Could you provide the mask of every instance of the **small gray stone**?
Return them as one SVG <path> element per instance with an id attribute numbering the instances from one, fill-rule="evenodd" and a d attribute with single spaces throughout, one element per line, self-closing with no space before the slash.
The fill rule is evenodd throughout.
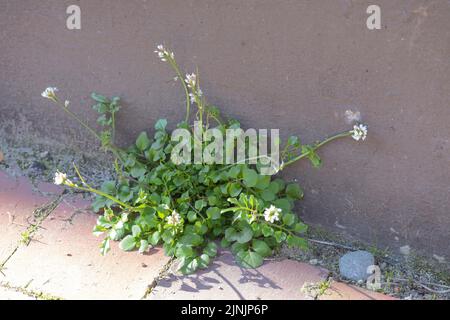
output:
<path id="1" fill-rule="evenodd" d="M 312 265 L 317 265 L 319 263 L 318 260 L 319 259 L 312 259 L 308 262 Z"/>
<path id="2" fill-rule="evenodd" d="M 339 265 L 340 273 L 342 277 L 352 280 L 356 281 L 367 280 L 368 276 L 367 269 L 370 266 L 375 264 L 375 260 L 373 255 L 366 251 L 354 251 L 346 254 L 340 258 Z"/>

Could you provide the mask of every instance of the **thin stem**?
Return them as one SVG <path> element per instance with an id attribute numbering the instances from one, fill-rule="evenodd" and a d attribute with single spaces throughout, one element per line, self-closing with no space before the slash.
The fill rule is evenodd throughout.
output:
<path id="1" fill-rule="evenodd" d="M 110 195 L 99 190 L 88 187 L 83 187 L 75 185 L 71 186 L 69 186 L 76 189 L 94 193 L 104 197 L 114 202 L 127 209 L 132 210 L 133 208 L 125 203 Z"/>
<path id="2" fill-rule="evenodd" d="M 277 228 L 290 234 L 290 235 L 294 235 L 295 234 L 291 231 L 281 226 L 268 222 L 265 222 L 268 224 L 272 226 L 273 227 Z"/>
<path id="3" fill-rule="evenodd" d="M 111 115 L 112 123 L 111 128 L 112 126 L 112 135 L 111 140 L 114 145 L 115 139 L 115 112 L 112 112 Z"/>
<path id="4" fill-rule="evenodd" d="M 117 203 L 123 207 L 128 209 L 132 209 L 132 207 L 112 196 L 99 190 L 93 188 L 88 184 L 87 184 L 85 180 L 82 176 L 74 162 L 73 165 L 77 174 L 81 181 L 86 187 L 82 187 L 74 184 L 67 184 L 68 186 L 76 189 L 90 192 L 95 193 L 111 200 Z"/>
<path id="5" fill-rule="evenodd" d="M 287 166 L 292 164 L 308 156 L 311 152 L 316 150 L 328 143 L 334 140 L 352 135 L 352 131 L 345 131 L 347 132 L 340 133 L 330 137 L 319 143 L 314 146 L 311 151 L 309 151 L 305 153 L 303 153 L 287 162 L 283 164 L 282 169 L 283 169 Z"/>
<path id="6" fill-rule="evenodd" d="M 74 162 L 73 165 L 73 166 L 76 172 L 76 173 L 83 184 L 84 185 L 89 188 L 91 188 L 91 186 L 90 185 L 86 183 L 85 179 L 83 178 L 78 168 Z"/>
<path id="7" fill-rule="evenodd" d="M 61 104 L 62 109 L 71 117 L 73 118 L 80 124 L 85 128 L 94 136 L 100 141 L 102 140 L 100 136 L 97 134 L 95 130 L 94 130 L 90 127 L 75 114 L 72 112 L 65 106 Z"/>
<path id="8" fill-rule="evenodd" d="M 186 116 L 185 120 L 186 124 L 189 120 L 190 110 L 190 102 L 189 91 L 187 86 L 184 80 L 184 76 L 182 74 L 178 65 L 174 59 L 169 55 L 165 57 L 167 58 L 167 60 L 174 70 L 182 85 L 185 92 L 186 100 Z"/>

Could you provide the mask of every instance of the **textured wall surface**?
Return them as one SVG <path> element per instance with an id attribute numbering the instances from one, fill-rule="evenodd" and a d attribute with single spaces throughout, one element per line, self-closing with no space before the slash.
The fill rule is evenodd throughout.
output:
<path id="1" fill-rule="evenodd" d="M 305 188 L 305 201 L 299 204 L 299 213 L 306 221 L 343 231 L 379 245 L 387 245 L 395 249 L 405 245 L 450 258 L 450 100 L 450 1 L 378 0 L 382 13 L 382 30 L 369 31 L 366 26 L 366 8 L 372 1 L 331 0 L 302 1 L 276 0 L 231 0 L 227 1 L 153 0 L 0 0 L 0 121 L 19 119 L 31 121 L 31 130 L 50 139 L 71 138 L 74 144 L 86 146 L 93 141 L 62 112 L 39 96 L 44 88 L 52 84 L 73 101 L 72 109 L 94 124 L 96 116 L 90 108 L 89 92 L 94 91 L 109 95 L 121 95 L 125 105 L 119 116 L 119 133 L 123 143 L 130 142 L 139 131 L 152 128 L 155 119 L 166 117 L 174 123 L 183 117 L 183 95 L 177 84 L 169 81 L 174 75 L 153 54 L 154 47 L 162 42 L 174 49 L 181 65 L 193 72 L 197 65 L 201 72 L 203 88 L 210 102 L 220 106 L 224 112 L 241 120 L 244 126 L 258 128 L 280 128 L 283 136 L 298 134 L 308 142 L 348 128 L 344 111 L 361 112 L 362 120 L 370 125 L 370 136 L 362 145 L 350 140 L 336 142 L 321 151 L 325 166 L 319 170 L 312 169 L 308 163 L 297 164 L 284 172 L 286 176 L 297 179 Z M 82 30 L 72 31 L 66 29 L 66 7 L 77 3 L 81 8 Z"/>

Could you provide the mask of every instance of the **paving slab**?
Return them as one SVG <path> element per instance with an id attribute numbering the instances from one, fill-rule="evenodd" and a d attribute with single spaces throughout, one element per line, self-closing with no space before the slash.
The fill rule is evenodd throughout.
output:
<path id="1" fill-rule="evenodd" d="M 396 298 L 369 290 L 354 285 L 333 281 L 330 287 L 323 295 L 319 297 L 319 300 L 397 300 Z"/>
<path id="2" fill-rule="evenodd" d="M 0 286 L 0 300 L 36 300 L 36 298 L 26 295 L 13 289 L 11 289 Z"/>
<path id="3" fill-rule="evenodd" d="M 312 298 L 302 292 L 302 288 L 305 283 L 317 283 L 325 280 L 328 274 L 327 270 L 292 260 L 276 261 L 269 261 L 257 269 L 246 269 L 237 265 L 233 256 L 230 252 L 225 251 L 215 260 L 209 268 L 194 275 L 180 276 L 173 273 L 161 280 L 148 297 L 148 299 L 163 300 L 167 299 L 184 300 L 196 300 L 200 299 L 211 300 L 225 299 L 230 300 L 255 300 L 259 299 L 288 300 L 303 300 Z"/>
<path id="4" fill-rule="evenodd" d="M 21 239 L 21 233 L 27 229 L 33 217 L 33 212 L 37 207 L 42 206 L 53 198 L 43 196 L 33 191 L 32 185 L 26 177 L 10 177 L 5 173 L 0 171 L 0 265 L 10 255 Z"/>
<path id="5" fill-rule="evenodd" d="M 119 249 L 116 242 L 112 246 L 112 250 L 105 256 L 100 255 L 99 247 L 101 239 L 94 236 L 92 230 L 98 216 L 89 210 L 89 202 L 78 197 L 64 199 L 42 224 L 30 245 L 26 247 L 21 247 L 5 266 L 6 281 L 17 287 L 26 287 L 31 290 L 44 292 L 65 299 L 139 299 L 143 297 L 148 287 L 159 273 L 162 268 L 169 260 L 160 249 L 153 249 L 147 255 L 140 255 L 136 252 L 126 253 Z"/>

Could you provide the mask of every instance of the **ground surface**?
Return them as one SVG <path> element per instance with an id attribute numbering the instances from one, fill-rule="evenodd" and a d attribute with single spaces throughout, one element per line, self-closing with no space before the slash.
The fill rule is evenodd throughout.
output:
<path id="1" fill-rule="evenodd" d="M 155 248 L 145 255 L 121 252 L 116 245 L 106 257 L 101 256 L 98 248 L 100 241 L 91 231 L 97 217 L 89 208 L 89 202 L 80 195 L 64 193 L 62 189 L 47 183 L 32 183 L 26 177 L 12 177 L 0 170 L 0 299 L 390 299 L 390 297 L 329 279 L 330 272 L 324 268 L 289 259 L 275 259 L 268 261 L 261 267 L 255 270 L 243 269 L 237 265 L 229 252 L 223 251 L 215 262 L 208 269 L 191 276 L 181 276 L 176 274 L 176 263 L 167 258 L 159 248 Z"/>

